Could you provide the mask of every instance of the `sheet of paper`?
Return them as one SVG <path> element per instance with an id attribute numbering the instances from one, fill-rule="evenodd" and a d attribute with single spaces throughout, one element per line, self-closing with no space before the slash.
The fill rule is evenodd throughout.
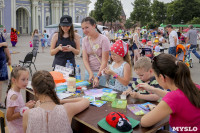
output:
<path id="1" fill-rule="evenodd" d="M 57 93 L 57 95 L 59 99 L 63 99 L 71 96 L 72 95 L 74 94 L 72 93 Z"/>

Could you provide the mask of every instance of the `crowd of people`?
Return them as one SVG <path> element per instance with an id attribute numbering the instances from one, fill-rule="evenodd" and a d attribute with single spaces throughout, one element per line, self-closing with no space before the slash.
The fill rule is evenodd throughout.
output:
<path id="1" fill-rule="evenodd" d="M 86 36 L 82 40 L 82 50 L 80 48 L 80 35 L 74 32 L 74 29 L 71 16 L 65 15 L 60 18 L 59 31 L 53 35 L 50 50 L 50 54 L 55 57 L 52 66 L 54 69 L 55 65 L 65 66 L 67 59 L 75 68 L 76 64 L 75 55 L 79 55 L 80 51 L 82 51 L 83 61 L 85 68 L 85 75 L 84 79 L 92 83 L 93 87 L 104 86 L 108 85 L 109 87 L 133 98 L 159 102 L 157 106 L 151 108 L 152 110 L 141 118 L 141 126 L 145 127 L 149 127 L 157 123 L 166 117 L 170 115 L 170 119 L 169 123 L 171 127 L 197 127 L 200 131 L 200 86 L 194 83 L 191 78 L 190 71 L 186 64 L 175 57 L 176 53 L 176 47 L 179 42 L 178 35 L 173 29 L 172 25 L 167 25 L 166 29 L 169 35 L 169 45 L 168 54 L 164 53 L 160 53 L 149 57 L 141 54 L 141 48 L 149 48 L 155 52 L 160 52 L 162 45 L 165 41 L 164 35 L 163 31 L 155 32 L 150 32 L 151 35 L 145 30 L 141 37 L 140 27 L 136 27 L 134 32 L 131 37 L 127 36 L 131 41 L 124 42 L 121 36 L 124 32 L 120 31 L 120 35 L 113 40 L 106 28 L 102 34 L 98 29 L 96 22 L 93 18 L 87 17 L 82 20 L 81 25 L 83 32 Z M 59 100 L 55 91 L 55 84 L 53 78 L 49 72 L 44 70 L 38 71 L 33 75 L 31 84 L 38 101 L 30 101 L 25 104 L 20 90 L 26 88 L 29 80 L 29 72 L 23 67 L 15 67 L 12 71 L 8 87 L 6 101 L 6 116 L 10 133 L 37 132 L 72 132 L 71 124 L 73 116 L 83 111 L 89 107 L 89 101 L 84 98 L 79 98 Z M 6 62 L 11 63 L 10 55 L 4 37 L 2 37 L 0 41 L 0 101 L 1 99 L 2 82 L 8 79 L 7 67 Z M 197 44 L 196 42 L 197 34 L 191 25 L 187 36 L 186 43 L 190 43 L 194 54 L 200 59 L 198 54 L 195 49 Z M 32 37 L 33 43 L 33 49 L 38 49 L 40 40 L 42 42 L 42 46 L 46 47 L 46 42 L 41 40 L 36 29 L 33 33 Z M 138 76 L 134 81 L 134 83 L 130 83 L 132 75 L 132 67 L 131 58 L 129 54 L 130 46 L 134 54 L 134 65 L 133 69 Z M 46 31 L 45 30 L 42 38 L 47 39 Z M 110 56 L 111 64 L 108 66 Z M 1 101 L 0 107 L 4 108 Z M 8 56 L 8 62 L 6 59 Z"/>

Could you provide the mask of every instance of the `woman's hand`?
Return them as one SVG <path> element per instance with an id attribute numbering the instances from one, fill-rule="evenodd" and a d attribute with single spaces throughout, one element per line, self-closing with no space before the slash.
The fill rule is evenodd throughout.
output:
<path id="1" fill-rule="evenodd" d="M 141 83 L 137 85 L 138 89 L 141 90 L 145 90 L 149 92 L 149 93 L 153 93 L 153 92 L 155 88 L 151 86 L 146 83 Z"/>
<path id="2" fill-rule="evenodd" d="M 98 87 L 99 85 L 99 81 L 98 77 L 95 77 L 93 81 L 93 87 Z"/>
<path id="3" fill-rule="evenodd" d="M 89 74 L 89 82 L 92 83 L 93 83 L 94 75 L 93 74 Z"/>
<path id="4" fill-rule="evenodd" d="M 62 44 L 58 44 L 60 45 L 57 47 L 59 50 L 59 51 L 63 51 Z"/>
<path id="5" fill-rule="evenodd" d="M 71 52 L 75 49 L 70 45 L 65 46 L 61 47 L 63 48 L 63 52 Z"/>

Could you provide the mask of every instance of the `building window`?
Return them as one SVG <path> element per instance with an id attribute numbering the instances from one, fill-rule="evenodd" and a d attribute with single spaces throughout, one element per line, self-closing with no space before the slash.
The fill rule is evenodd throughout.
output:
<path id="1" fill-rule="evenodd" d="M 79 16 L 76 16 L 76 23 L 79 23 Z"/>
<path id="2" fill-rule="evenodd" d="M 47 16 L 46 19 L 46 26 L 50 25 L 49 24 L 49 16 Z"/>

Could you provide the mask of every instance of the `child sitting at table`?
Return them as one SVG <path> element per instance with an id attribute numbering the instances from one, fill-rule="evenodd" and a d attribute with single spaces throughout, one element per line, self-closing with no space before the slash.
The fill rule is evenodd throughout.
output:
<path id="1" fill-rule="evenodd" d="M 137 89 L 137 85 L 140 83 L 147 83 L 151 86 L 162 89 L 156 80 L 153 73 L 151 59 L 148 57 L 140 57 L 138 61 L 134 64 L 134 69 L 135 73 L 140 77 L 134 81 L 136 82 L 133 82 L 131 88 L 130 88 L 126 91 L 123 92 L 123 94 L 127 95 L 129 94 L 134 98 L 142 99 L 150 101 L 157 101 L 161 98 L 158 95 L 154 94 L 149 94 L 149 92 L 145 91 L 140 91 Z M 133 88 L 133 92 L 132 90 Z"/>
<path id="2" fill-rule="evenodd" d="M 179 132 L 188 132 L 190 131 L 199 133 L 200 129 L 200 87 L 197 85 L 195 85 L 191 78 L 190 71 L 186 64 L 183 62 L 177 60 L 173 55 L 167 54 L 161 54 L 153 58 L 153 60 L 152 67 L 155 74 L 155 76 L 159 84 L 165 89 L 170 89 L 171 91 L 164 95 L 161 102 L 151 111 L 142 117 L 141 122 L 141 126 L 145 127 L 149 127 L 152 126 L 165 118 L 170 115 L 169 124 L 173 129 L 179 130 Z M 157 92 L 159 89 L 150 86 L 146 84 L 140 84 L 138 88 L 143 89 L 153 92 Z"/>
<path id="3" fill-rule="evenodd" d="M 24 114 L 23 121 L 24 132 L 29 133 L 35 132 L 36 133 L 48 133 L 46 132 L 59 133 L 64 132 L 68 133 L 72 133 L 71 125 L 72 119 L 75 115 L 79 113 L 85 109 L 89 106 L 89 100 L 84 98 L 79 98 L 69 99 L 59 100 L 56 94 L 55 89 L 55 84 L 53 78 L 49 72 L 47 71 L 37 71 L 33 76 L 31 85 L 32 85 L 35 95 L 39 101 L 36 103 L 37 107 L 33 109 L 29 110 L 26 110 Z M 64 104 L 62 105 L 59 104 Z"/>
<path id="4" fill-rule="evenodd" d="M 110 49 L 111 53 L 111 57 L 113 61 L 110 67 L 105 68 L 103 71 L 105 74 L 110 75 L 109 84 L 109 88 L 116 89 L 114 90 L 124 91 L 128 89 L 128 86 L 131 75 L 131 65 L 130 56 L 128 53 L 128 44 L 122 41 L 123 40 L 118 40 L 112 45 Z"/>
<path id="5" fill-rule="evenodd" d="M 23 114 L 23 110 L 25 110 L 29 108 L 33 108 L 35 104 L 35 102 L 33 101 L 29 101 L 29 102 L 25 104 L 21 91 L 22 89 L 26 89 L 27 85 L 28 85 L 29 73 L 26 68 L 22 67 L 16 67 L 12 70 L 10 80 L 8 87 L 6 101 L 6 108 L 7 108 L 6 112 L 6 116 L 8 127 L 10 133 L 23 133 L 22 118 Z"/>

